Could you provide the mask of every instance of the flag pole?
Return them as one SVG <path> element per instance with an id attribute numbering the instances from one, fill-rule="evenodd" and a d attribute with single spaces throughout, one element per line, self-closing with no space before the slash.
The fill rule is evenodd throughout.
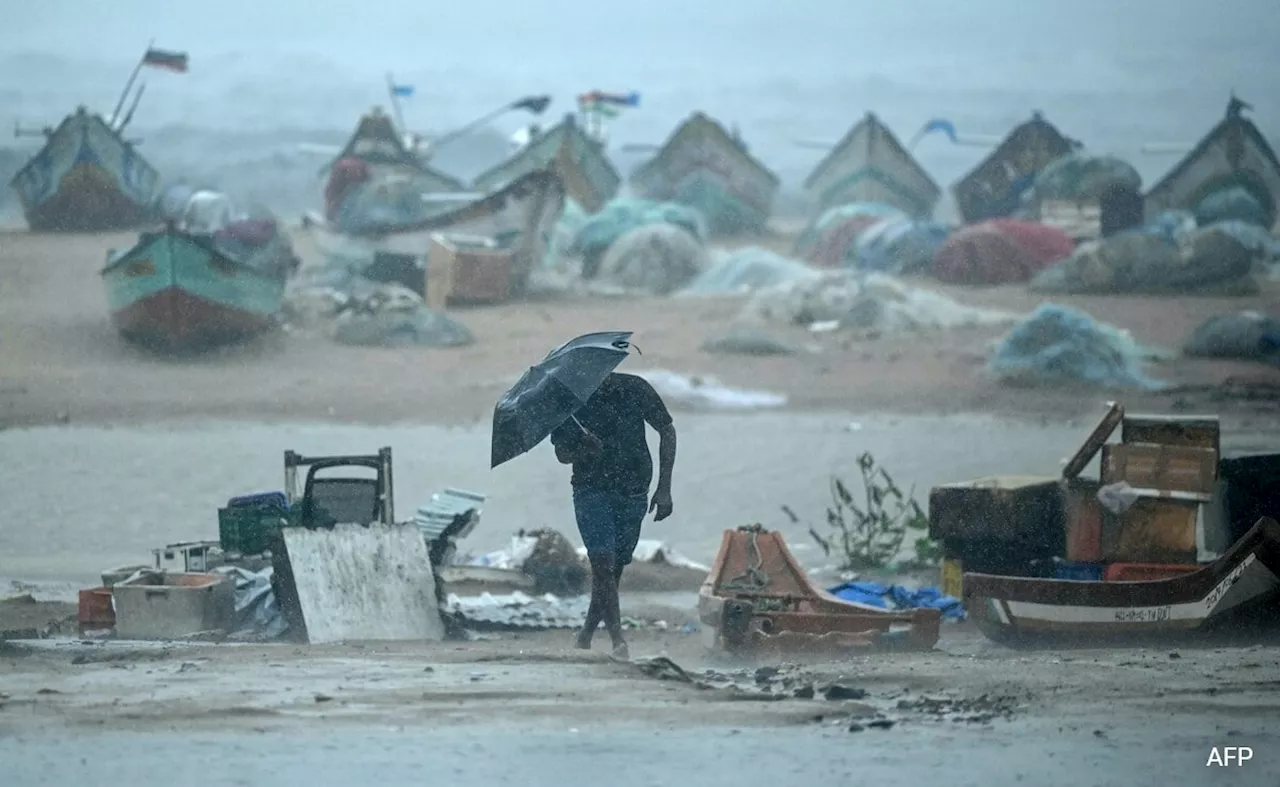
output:
<path id="1" fill-rule="evenodd" d="M 124 88 L 112 113 L 110 120 L 110 124 L 114 127 L 127 100 L 132 87 L 138 76 L 145 62 L 146 54 L 154 45 L 156 39 L 152 38 L 149 42 L 143 56 L 139 59 L 126 83 Z"/>
<path id="2" fill-rule="evenodd" d="M 497 109 L 459 128 L 445 134 L 434 140 L 432 144 L 433 149 L 438 150 L 444 144 L 460 137 L 488 123 L 506 113 L 518 107 L 524 99 L 519 99 L 508 103 Z"/>
<path id="3" fill-rule="evenodd" d="M 395 121 L 402 135 L 406 134 L 407 130 L 404 123 L 400 105 L 396 91 L 396 87 L 393 76 L 391 72 L 387 72 L 386 76 L 389 96 Z"/>

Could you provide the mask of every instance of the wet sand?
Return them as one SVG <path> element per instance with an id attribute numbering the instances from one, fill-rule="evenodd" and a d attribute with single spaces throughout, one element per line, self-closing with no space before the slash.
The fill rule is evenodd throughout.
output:
<path id="1" fill-rule="evenodd" d="M 486 419 L 503 387 L 550 348 L 581 332 L 613 328 L 633 330 L 644 355 L 628 363 L 634 369 L 664 369 L 689 375 L 711 375 L 729 385 L 775 391 L 787 395 L 792 409 L 926 413 L 974 412 L 1073 417 L 1092 410 L 1100 394 L 1058 390 L 1016 390 L 996 383 L 986 372 L 987 345 L 1003 331 L 984 329 L 847 344 L 828 336 L 822 353 L 768 358 L 716 355 L 699 350 L 701 343 L 727 329 L 741 306 L 741 300 L 627 299 L 533 303 L 461 310 L 455 314 L 476 333 L 477 344 L 459 349 L 367 349 L 339 346 L 320 338 L 278 334 L 210 356 L 180 361 L 155 358 L 122 342 L 111 327 L 98 274 L 107 248 L 130 244 L 129 234 L 63 236 L 0 233 L 0 426 L 60 423 L 140 423 L 173 418 L 297 419 L 375 423 L 463 423 Z M 1083 308 L 1097 318 L 1131 330 L 1138 340 L 1172 349 L 1179 347 L 1194 327 L 1212 315 L 1247 309 L 1280 312 L 1280 295 L 1269 293 L 1243 298 L 1068 297 L 1057 300 Z M 1183 359 L 1151 367 L 1151 376 L 1181 384 L 1214 385 L 1233 375 L 1279 383 L 1280 372 L 1253 364 Z M 971 305 L 1026 313 L 1039 301 L 1018 287 L 969 290 L 921 282 Z M 1126 396 L 1126 402 L 1149 411 L 1166 411 L 1178 407 L 1254 414 L 1260 406 L 1191 396 Z"/>
<path id="2" fill-rule="evenodd" d="M 696 784 L 915 785 L 927 783 L 1002 785 L 1274 785 L 1280 776 L 1279 733 L 1269 721 L 1280 711 L 1278 648 L 1030 652 L 1012 655 L 962 631 L 933 653 L 855 657 L 838 664 L 813 664 L 800 670 L 804 680 L 865 690 L 860 700 L 786 699 L 766 703 L 645 675 L 639 668 L 566 648 L 562 631 L 471 644 L 401 645 L 182 647 L 61 645 L 0 657 L 0 760 L 15 785 L 63 785 L 89 779 L 102 787 L 130 784 L 162 767 L 170 784 L 343 783 L 420 784 L 428 773 L 461 784 L 598 785 L 602 765 L 618 785 Z M 692 637 L 648 632 L 632 638 L 636 660 L 663 652 L 686 669 L 715 668 L 754 689 L 749 664 L 707 661 Z M 1255 758 L 1240 768 L 1205 769 L 1212 746 L 1252 746 Z M 921 709 L 923 699 L 945 700 L 942 714 Z M 985 719 L 965 704 L 1008 712 Z"/>

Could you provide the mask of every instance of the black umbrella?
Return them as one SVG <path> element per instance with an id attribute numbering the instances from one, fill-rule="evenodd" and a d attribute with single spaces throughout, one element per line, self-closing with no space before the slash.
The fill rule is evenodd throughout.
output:
<path id="1" fill-rule="evenodd" d="M 549 353 L 541 363 L 529 369 L 499 400 L 494 411 L 491 448 L 491 467 L 495 467 L 532 449 L 568 420 L 594 393 L 629 353 L 631 332 L 614 331 L 587 334 L 571 340 Z"/>

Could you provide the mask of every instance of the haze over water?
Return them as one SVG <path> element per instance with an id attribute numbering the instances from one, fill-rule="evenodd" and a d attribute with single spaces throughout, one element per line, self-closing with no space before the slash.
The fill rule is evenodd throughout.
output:
<path id="1" fill-rule="evenodd" d="M 463 3 L 224 0 L 216 4 L 176 4 L 157 0 L 12 3 L 0 34 L 0 124 L 50 125 L 80 102 L 107 113 L 146 42 L 191 54 L 190 74 L 146 73 L 146 92 L 132 128 L 169 181 L 185 176 L 276 202 L 316 202 L 320 159 L 296 153 L 298 141 L 339 142 L 369 106 L 385 102 L 385 72 L 418 89 L 404 107 L 410 125 L 425 132 L 453 128 L 523 94 L 548 93 L 555 97 L 547 121 L 573 109 L 573 95 L 592 89 L 641 91 L 644 105 L 614 123 L 613 143 L 658 143 L 692 110 L 738 125 L 753 149 L 793 189 L 823 154 L 794 144 L 797 139 L 834 141 L 867 110 L 875 111 L 906 139 L 932 116 L 949 117 L 963 134 L 1000 135 L 1036 109 L 1089 147 L 1129 158 L 1150 184 L 1172 166 L 1177 156 L 1139 154 L 1144 142 L 1193 142 L 1220 118 L 1231 89 L 1257 106 L 1253 118 L 1273 140 L 1280 132 L 1280 104 L 1273 103 L 1280 66 L 1280 7 L 1271 0 L 1166 0 L 989 0 L 876 3 L 853 0 L 603 3 L 580 0 L 473 0 Z M 953 146 L 940 136 L 923 140 L 916 153 L 938 181 L 947 186 L 979 160 L 983 150 Z M 496 134 L 441 150 L 438 163 L 462 176 L 472 176 L 503 154 L 505 141 Z M 513 114 L 494 124 L 503 137 L 528 119 Z M 617 157 L 624 170 L 638 162 L 635 155 Z"/>

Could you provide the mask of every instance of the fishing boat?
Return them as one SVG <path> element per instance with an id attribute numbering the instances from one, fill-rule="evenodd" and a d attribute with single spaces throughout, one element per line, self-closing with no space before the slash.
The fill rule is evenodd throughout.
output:
<path id="1" fill-rule="evenodd" d="M 1034 183 L 1037 174 L 1051 162 L 1078 149 L 1079 143 L 1068 138 L 1036 111 L 1031 119 L 1014 128 L 986 158 L 952 187 L 962 221 L 974 224 L 985 219 L 1012 216 L 1018 209 L 1023 195 Z"/>
<path id="2" fill-rule="evenodd" d="M 589 212 L 596 212 L 617 193 L 622 179 L 603 151 L 601 143 L 587 135 L 572 114 L 568 114 L 562 122 L 551 129 L 535 136 L 510 158 L 485 172 L 474 180 L 474 190 L 488 193 L 496 191 L 524 174 L 540 170 L 553 170 L 563 182 L 567 195 Z"/>
<path id="3" fill-rule="evenodd" d="M 780 533 L 754 525 L 724 531 L 719 552 L 700 591 L 698 608 L 708 647 L 753 657 L 780 657 L 797 654 L 836 653 L 879 647 L 930 649 L 936 645 L 940 631 L 940 612 L 935 609 L 888 610 L 839 598 L 813 585 L 800 563 L 792 556 Z"/>
<path id="4" fill-rule="evenodd" d="M 348 141 L 330 164 L 330 170 L 342 159 L 356 159 L 367 165 L 373 178 L 395 175 L 412 174 L 425 190 L 432 192 L 465 192 L 469 190 L 462 181 L 431 166 L 425 159 L 422 140 L 413 135 L 403 135 L 397 130 L 393 121 L 380 107 L 374 107 L 367 115 L 362 116 Z"/>
<path id="5" fill-rule="evenodd" d="M 108 262 L 101 272 L 113 322 L 124 338 L 162 350 L 180 350 L 228 343 L 249 338 L 270 328 L 281 307 L 286 281 L 293 259 L 286 241 L 273 230 L 270 238 L 255 238 L 250 245 L 232 235 L 191 232 L 170 221 L 162 230 L 143 232 L 135 245 L 122 253 L 108 253 Z"/>
<path id="6" fill-rule="evenodd" d="M 33 230 L 58 232 L 119 230 L 138 226 L 146 220 L 159 190 L 159 174 L 136 150 L 133 142 L 125 139 L 102 118 L 81 106 L 54 129 L 46 129 L 44 146 L 12 177 L 11 185 L 21 202 L 28 226 Z"/>
<path id="7" fill-rule="evenodd" d="M 358 232 L 344 231 L 333 223 L 316 217 L 305 223 L 322 255 L 332 259 L 372 260 L 381 255 L 409 256 L 423 261 L 435 235 L 456 235 L 491 240 L 494 247 L 509 252 L 512 266 L 512 294 L 522 291 L 534 266 L 545 255 L 546 241 L 564 206 L 565 188 L 559 175 L 554 170 L 536 170 L 518 177 L 497 191 L 485 195 L 471 193 L 447 196 L 465 198 L 460 203 L 457 199 L 428 202 L 422 216 L 413 222 L 367 223 Z"/>
<path id="8" fill-rule="evenodd" d="M 1277 203 L 1280 199 L 1280 160 L 1267 140 L 1255 125 L 1241 113 L 1249 106 L 1233 96 L 1229 103 L 1225 117 L 1166 175 L 1149 190 L 1145 199 L 1147 215 L 1152 217 L 1164 211 L 1176 209 L 1191 210 L 1210 194 L 1237 187 L 1241 188 L 1257 200 L 1269 217 L 1269 227 L 1277 221 Z"/>
<path id="9" fill-rule="evenodd" d="M 778 177 L 748 153 L 746 146 L 736 133 L 732 134 L 706 115 L 698 112 L 683 122 L 652 158 L 636 170 L 628 181 L 636 195 L 646 199 L 683 203 L 699 210 L 707 221 L 709 232 L 721 235 L 761 232 L 768 221 L 780 184 Z"/>
<path id="10" fill-rule="evenodd" d="M 924 169 L 874 113 L 868 112 L 821 161 L 805 181 L 804 186 L 816 205 L 819 215 L 832 207 L 857 202 L 888 204 L 899 208 L 907 215 L 925 219 L 930 218 L 941 195 L 940 189 Z"/>
<path id="11" fill-rule="evenodd" d="M 1175 636 L 1211 630 L 1274 606 L 1280 596 L 1280 526 L 1271 518 L 1262 518 L 1231 548 L 1218 559 L 1193 572 L 1170 578 L 1145 581 L 1088 581 L 999 576 L 965 572 L 962 582 L 966 609 L 981 631 L 992 640 L 1010 644 L 1093 643 Z"/>

